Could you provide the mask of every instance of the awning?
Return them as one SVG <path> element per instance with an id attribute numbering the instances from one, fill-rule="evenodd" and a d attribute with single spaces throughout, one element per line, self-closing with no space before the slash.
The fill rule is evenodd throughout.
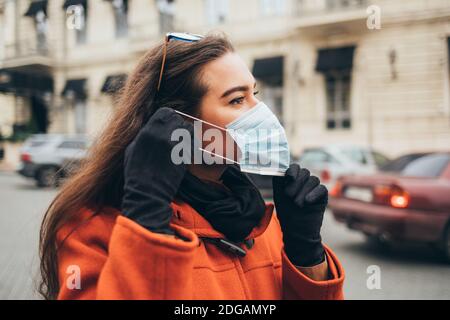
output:
<path id="1" fill-rule="evenodd" d="M 84 99 L 87 97 L 86 86 L 86 79 L 70 79 L 72 80 L 67 80 L 67 81 L 61 94 L 61 95 L 65 96 L 69 94 L 69 93 L 73 93 L 75 97 L 76 98 L 80 99 Z"/>
<path id="2" fill-rule="evenodd" d="M 271 85 L 282 85 L 283 81 L 284 56 L 277 56 L 263 59 L 257 59 L 254 61 L 253 70 L 252 72 L 255 78 L 261 81 Z"/>
<path id="3" fill-rule="evenodd" d="M 24 16 L 34 17 L 39 11 L 43 11 L 46 16 L 47 14 L 47 7 L 48 1 L 46 0 L 37 0 L 39 1 L 35 1 L 31 2 L 29 7 Z"/>
<path id="4" fill-rule="evenodd" d="M 106 93 L 114 93 L 121 89 L 125 82 L 127 78 L 127 74 L 115 74 L 117 75 L 113 75 L 107 76 L 101 90 L 101 92 Z"/>
<path id="5" fill-rule="evenodd" d="M 23 94 L 33 92 L 53 92 L 53 78 L 49 76 L 45 75 L 41 75 L 28 73 L 12 70 L 4 69 L 0 69 L 0 92 L 5 92 L 17 94 Z"/>
<path id="6" fill-rule="evenodd" d="M 347 70 L 352 68 L 353 64 L 353 58 L 354 54 L 355 46 L 350 46 L 346 47 L 334 48 L 320 49 L 318 52 L 318 56 L 316 68 L 316 71 L 321 72 L 326 72 L 332 70 Z"/>

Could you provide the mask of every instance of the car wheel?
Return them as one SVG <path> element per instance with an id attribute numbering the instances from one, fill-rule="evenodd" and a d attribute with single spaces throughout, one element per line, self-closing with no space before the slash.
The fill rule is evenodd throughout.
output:
<path id="1" fill-rule="evenodd" d="M 58 176 L 58 168 L 56 167 L 44 167 L 38 171 L 36 178 L 38 188 L 39 187 L 53 187 L 57 185 L 58 179 L 57 174 Z"/>
<path id="2" fill-rule="evenodd" d="M 447 226 L 445 231 L 443 237 L 441 244 L 441 251 L 444 259 L 448 262 L 450 262 L 450 222 Z"/>
<path id="3" fill-rule="evenodd" d="M 386 250 L 390 250 L 392 247 L 392 243 L 387 240 L 387 238 L 382 235 L 373 235 L 365 234 L 368 244 L 377 248 L 378 249 Z"/>

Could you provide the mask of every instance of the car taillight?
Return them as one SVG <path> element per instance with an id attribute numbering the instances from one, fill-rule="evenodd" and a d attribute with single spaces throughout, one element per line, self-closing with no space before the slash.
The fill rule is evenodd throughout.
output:
<path id="1" fill-rule="evenodd" d="M 330 196 L 335 197 L 340 197 L 342 194 L 342 182 L 339 180 L 337 180 L 337 181 L 330 191 L 329 194 Z"/>
<path id="2" fill-rule="evenodd" d="M 321 175 L 320 178 L 322 182 L 326 183 L 330 181 L 331 179 L 331 175 L 329 171 L 329 170 L 326 169 L 321 171 Z"/>
<path id="3" fill-rule="evenodd" d="M 32 158 L 31 160 L 31 155 L 27 153 L 23 153 L 22 155 L 21 153 L 21 161 L 24 162 L 31 162 Z"/>
<path id="4" fill-rule="evenodd" d="M 408 206 L 409 202 L 409 196 L 405 193 L 403 194 L 393 194 L 390 199 L 390 202 L 393 207 L 398 208 L 405 208 Z"/>
<path id="5" fill-rule="evenodd" d="M 380 204 L 389 205 L 395 208 L 404 208 L 408 207 L 410 198 L 408 193 L 401 188 L 397 186 L 393 185 L 379 185 L 375 187 L 373 192 L 374 194 L 374 202 Z"/>

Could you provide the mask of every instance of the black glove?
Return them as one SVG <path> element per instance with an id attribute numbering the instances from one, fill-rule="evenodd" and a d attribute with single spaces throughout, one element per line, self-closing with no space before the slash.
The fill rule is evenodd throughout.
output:
<path id="1" fill-rule="evenodd" d="M 185 129 L 189 131 L 191 139 L 189 147 L 183 149 L 190 152 L 186 158 L 191 159 L 194 143 L 193 125 L 185 120 L 171 108 L 162 108 L 157 110 L 140 131 L 125 151 L 124 168 L 124 195 L 122 201 L 122 211 L 124 215 L 153 232 L 174 235 L 174 231 L 169 226 L 173 212 L 170 205 L 176 194 L 187 169 L 186 163 L 176 164 L 171 159 L 172 147 L 181 142 L 171 140 L 172 132 L 177 129 Z"/>
<path id="2" fill-rule="evenodd" d="M 324 249 L 322 245 L 320 231 L 323 219 L 324 212 L 326 208 L 328 200 L 328 192 L 325 186 L 320 184 L 320 180 L 316 176 L 311 176 L 309 171 L 303 167 L 302 170 L 298 164 L 291 164 L 284 177 L 273 177 L 273 183 L 274 199 L 277 215 L 282 229 L 285 251 L 292 263 L 298 266 L 307 267 L 316 265 L 324 261 L 325 257 Z"/>

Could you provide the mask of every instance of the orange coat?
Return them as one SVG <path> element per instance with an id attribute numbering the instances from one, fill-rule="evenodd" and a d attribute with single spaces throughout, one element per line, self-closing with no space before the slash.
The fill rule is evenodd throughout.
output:
<path id="1" fill-rule="evenodd" d="M 223 237 L 201 215 L 188 205 L 183 203 L 172 203 L 174 214 L 170 226 L 185 240 L 173 238 L 151 232 L 124 216 L 116 209 L 108 208 L 95 215 L 88 209 L 83 210 L 77 219 L 65 225 L 58 233 L 58 243 L 60 247 L 58 253 L 60 292 L 57 299 L 343 299 L 344 270 L 333 252 L 325 245 L 330 278 L 326 281 L 314 281 L 298 270 L 289 260 L 284 252 L 281 229 L 272 204 L 267 204 L 265 214 L 259 225 L 255 227 L 248 238 L 255 238 L 254 246 L 247 250 L 246 257 L 240 257 L 222 249 L 207 241 L 202 241 L 199 237 Z M 79 287 L 75 286 L 78 275 Z"/>

